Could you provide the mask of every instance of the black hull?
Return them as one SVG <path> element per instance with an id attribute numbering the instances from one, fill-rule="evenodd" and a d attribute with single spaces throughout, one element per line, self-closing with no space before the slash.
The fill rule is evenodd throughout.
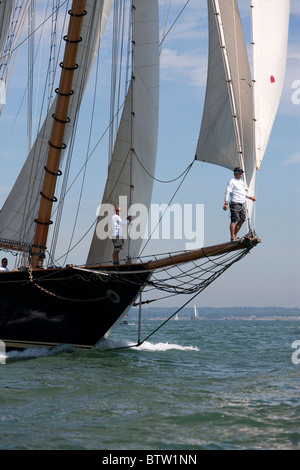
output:
<path id="1" fill-rule="evenodd" d="M 144 265 L 128 265 L 115 268 L 111 267 L 96 267 L 83 269 L 71 266 L 63 269 L 37 270 L 32 273 L 32 278 L 30 271 L 14 271 L 0 274 L 0 340 L 4 341 L 7 351 L 14 349 L 24 349 L 30 347 L 51 347 L 61 344 L 68 344 L 83 348 L 91 348 L 102 338 L 107 334 L 112 327 L 122 316 L 135 300 L 141 288 L 147 280 L 150 274 Z"/>

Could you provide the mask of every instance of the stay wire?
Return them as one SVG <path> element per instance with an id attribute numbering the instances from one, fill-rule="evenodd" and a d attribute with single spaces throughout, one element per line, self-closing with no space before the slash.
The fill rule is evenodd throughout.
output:
<path id="1" fill-rule="evenodd" d="M 162 46 L 168 35 L 174 26 L 178 19 L 181 15 L 188 4 L 190 0 L 187 0 L 185 4 L 182 8 L 181 10 L 171 25 L 168 30 L 164 35 L 159 45 L 160 46 Z"/>

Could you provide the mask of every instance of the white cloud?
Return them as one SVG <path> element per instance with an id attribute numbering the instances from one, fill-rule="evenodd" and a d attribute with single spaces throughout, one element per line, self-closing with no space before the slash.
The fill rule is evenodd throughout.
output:
<path id="1" fill-rule="evenodd" d="M 294 164 L 300 163 L 300 153 L 298 152 L 291 154 L 283 163 L 284 166 L 286 166 Z"/>
<path id="2" fill-rule="evenodd" d="M 205 86 L 206 82 L 207 58 L 193 53 L 183 53 L 181 54 L 174 50 L 166 48 L 162 51 L 161 58 L 161 79 L 181 83 L 185 83 L 186 85 L 201 86 Z"/>

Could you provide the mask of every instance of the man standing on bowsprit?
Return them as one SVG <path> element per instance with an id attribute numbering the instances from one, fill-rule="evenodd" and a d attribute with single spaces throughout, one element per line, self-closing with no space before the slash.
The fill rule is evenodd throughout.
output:
<path id="1" fill-rule="evenodd" d="M 229 182 L 226 189 L 225 196 L 225 203 L 223 207 L 225 211 L 228 209 L 228 199 L 230 195 L 230 202 L 231 220 L 230 227 L 231 241 L 233 242 L 238 241 L 237 235 L 246 218 L 245 205 L 246 198 L 256 201 L 256 197 L 246 196 L 245 185 L 243 178 L 243 174 L 244 172 L 241 168 L 237 167 L 234 170 L 234 177 Z"/>

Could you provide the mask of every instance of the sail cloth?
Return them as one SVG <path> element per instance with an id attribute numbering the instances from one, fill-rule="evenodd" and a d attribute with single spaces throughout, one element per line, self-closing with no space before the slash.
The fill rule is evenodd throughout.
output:
<path id="1" fill-rule="evenodd" d="M 213 0 L 208 0 L 209 22 L 209 56 L 206 94 L 202 122 L 196 152 L 196 159 L 202 161 L 225 167 L 232 170 L 239 165 L 245 172 L 245 185 L 249 195 L 254 196 L 255 176 L 255 159 L 253 149 L 253 105 L 251 76 L 248 57 L 244 35 L 238 7 L 236 0 L 224 0 L 220 2 Z M 253 209 L 249 205 L 249 217 Z"/>
<path id="2" fill-rule="evenodd" d="M 8 30 L 11 23 L 11 19 L 14 6 L 14 0 L 9 0 L 5 2 L 0 2 L 0 115 L 2 110 L 3 104 L 5 104 L 5 99 L 6 89 L 5 78 L 6 68 L 8 61 L 9 57 L 1 58 L 6 55 L 5 47 L 7 39 Z"/>
<path id="3" fill-rule="evenodd" d="M 159 41 L 158 0 L 135 0 L 133 19 L 134 23 L 133 54 L 134 59 L 133 78 L 129 87 L 125 102 L 113 152 L 108 170 L 108 175 L 98 219 L 87 260 L 87 264 L 94 264 L 112 259 L 113 248 L 111 239 L 112 235 L 111 226 L 112 208 L 118 203 L 121 207 L 121 217 L 126 219 L 129 206 L 131 209 L 130 214 L 134 215 L 135 210 L 138 209 L 137 204 L 142 205 L 142 210 L 149 210 L 151 200 L 156 159 L 158 132 L 159 78 Z M 141 226 L 136 229 L 134 235 L 129 226 L 129 238 L 124 233 L 125 243 L 121 257 L 137 257 L 143 240 L 143 227 L 145 220 L 140 215 L 140 210 L 135 214 L 142 220 Z"/>
<path id="4" fill-rule="evenodd" d="M 50 138 L 53 119 L 52 115 L 55 113 L 56 103 L 55 99 L 33 146 L 11 192 L 6 200 L 0 213 L 0 239 L 4 239 L 21 244 L 29 244 L 33 242 L 35 227 L 34 220 L 37 216 L 44 173 L 44 167 L 47 160 L 48 142 Z M 66 128 L 64 142 L 67 144 L 73 128 L 79 107 L 94 61 L 108 18 L 113 0 L 87 0 L 86 5 L 87 14 L 83 17 L 82 40 L 79 44 L 77 61 L 78 65 L 72 88 L 74 92 L 70 99 L 69 117 L 70 121 Z"/>
<path id="5" fill-rule="evenodd" d="M 281 96 L 284 80 L 286 64 L 289 22 L 290 0 L 252 0 L 253 50 L 253 69 L 254 91 L 255 139 L 256 163 L 258 170 L 263 159 L 270 136 Z"/>
<path id="6" fill-rule="evenodd" d="M 0 2 L 0 57 L 2 57 L 4 48 L 6 42 L 7 36 L 7 32 L 10 24 L 12 12 L 14 7 L 15 0 L 7 0 L 4 2 Z"/>

